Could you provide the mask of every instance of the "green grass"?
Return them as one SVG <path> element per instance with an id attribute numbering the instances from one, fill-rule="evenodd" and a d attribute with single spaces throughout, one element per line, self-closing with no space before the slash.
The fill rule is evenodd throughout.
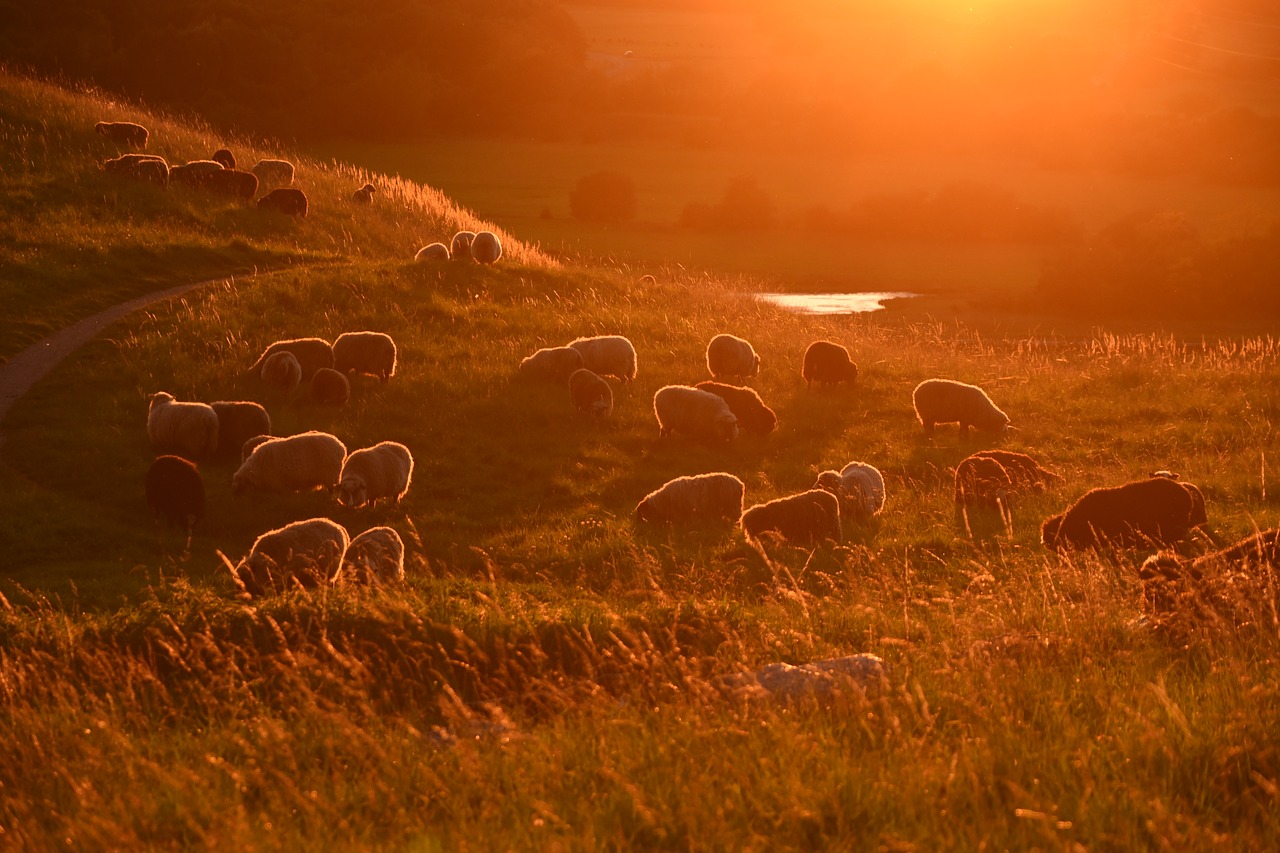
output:
<path id="1" fill-rule="evenodd" d="M 61 366 L 10 411 L 0 454 L 0 547 L 7 577 L 0 606 L 0 822 L 6 842 L 24 848 L 517 849 L 628 847 L 717 849 L 1272 848 L 1280 841 L 1277 633 L 1267 597 L 1252 603 L 1252 629 L 1208 625 L 1174 642 L 1144 625 L 1133 555 L 1058 558 L 1038 546 L 1038 522 L 1084 491 L 1172 467 L 1205 490 L 1211 527 L 1182 548 L 1189 554 L 1280 523 L 1273 464 L 1280 454 L 1280 344 L 1269 338 L 1230 339 L 1189 348 L 1169 334 L 1096 332 L 1057 340 L 1011 328 L 1001 335 L 950 321 L 800 317 L 743 298 L 752 281 L 655 266 L 648 286 L 628 264 L 551 266 L 530 250 L 490 268 L 413 264 L 408 184 L 368 222 L 335 209 L 293 226 L 305 264 L 207 288 L 126 319 Z M 323 494 L 230 496 L 231 462 L 201 462 L 211 508 L 185 558 L 179 534 L 155 527 L 142 500 L 147 395 L 163 388 L 183 399 L 260 399 L 279 433 L 325 428 L 353 447 L 398 439 L 415 453 L 414 485 L 400 506 L 348 511 Z M 637 499 L 675 475 L 727 469 L 745 480 L 749 503 L 807 488 L 821 469 L 865 459 L 885 472 L 889 500 L 879 520 L 817 550 L 751 547 L 736 530 L 676 536 L 635 531 L 629 519 Z M 1015 505 L 1011 535 L 978 518 L 972 539 L 954 519 L 950 468 L 985 440 L 961 441 L 953 427 L 926 441 L 911 411 L 910 389 L 929 375 L 981 383 L 1021 429 L 1003 445 L 1035 454 L 1065 482 Z M 299 592 L 249 604 L 238 600 L 219 552 L 235 561 L 266 528 L 327 514 L 353 531 L 390 523 L 409 544 L 408 582 L 388 590 Z M 765 364 L 754 385 L 780 416 L 776 434 L 719 448 L 658 439 L 650 399 L 661 384 L 702 380 L 705 342 L 726 329 L 752 340 Z M 335 411 L 268 393 L 245 369 L 272 339 L 384 329 L 398 340 L 401 366 L 389 383 L 357 378 L 350 405 Z M 639 376 L 603 423 L 574 416 L 564 390 L 518 382 L 515 367 L 529 351 L 592 333 L 626 333 L 639 350 Z M 886 683 L 796 705 L 749 701 L 721 689 L 726 673 L 861 652 L 886 658 Z M 847 344 L 862 372 L 856 388 L 806 391 L 798 375 L 803 347 L 821 337 Z M 61 120 L 65 109 L 102 112 L 99 100 L 46 90 L 23 120 Z M 131 241 L 119 206 L 103 213 L 103 251 Z M 343 186 L 357 170 L 333 165 L 312 178 Z M 255 244 L 249 219 L 219 238 Z"/>

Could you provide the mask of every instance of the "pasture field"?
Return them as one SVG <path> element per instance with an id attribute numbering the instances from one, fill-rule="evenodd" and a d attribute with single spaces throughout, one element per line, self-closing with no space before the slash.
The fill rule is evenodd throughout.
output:
<path id="1" fill-rule="evenodd" d="M 365 217 L 336 207 L 289 226 L 294 264 L 210 286 L 126 320 L 67 361 L 10 411 L 0 452 L 0 546 L 7 578 L 0 586 L 0 826 L 6 842 L 22 848 L 465 849 L 1031 849 L 1269 849 L 1280 843 L 1280 686 L 1275 589 L 1253 601 L 1245 626 L 1208 621 L 1172 635 L 1144 619 L 1134 553 L 1059 558 L 1039 546 L 1038 522 L 1086 490 L 1170 467 L 1204 489 L 1211 524 L 1181 547 L 1191 554 L 1280 523 L 1273 463 L 1280 455 L 1280 341 L 1231 337 L 1190 346 L 1169 334 L 1107 332 L 1067 338 L 882 316 L 813 318 L 790 314 L 744 297 L 752 280 L 656 264 L 557 262 L 520 243 L 496 266 L 414 264 L 412 239 L 483 220 L 403 179 Z M 231 461 L 202 461 L 210 508 L 185 555 L 181 535 L 153 524 L 142 496 L 147 396 L 163 389 L 182 399 L 260 399 L 279 433 L 324 428 L 354 448 L 391 438 L 414 450 L 414 485 L 401 505 L 345 510 L 325 494 L 231 496 Z M 726 469 L 745 480 L 749 504 L 807 488 L 820 472 L 859 458 L 883 470 L 889 495 L 882 517 L 816 549 L 751 545 L 735 529 L 686 535 L 635 529 L 630 516 L 639 498 L 675 475 Z M 326 514 L 355 532 L 388 523 L 406 538 L 409 580 L 392 588 L 297 591 L 253 603 L 239 599 L 220 553 L 235 561 L 266 528 Z M 951 427 L 926 440 L 910 408 L 911 388 L 931 375 L 981 383 L 1021 429 L 1000 444 L 1033 453 L 1065 480 L 1016 504 L 1010 530 L 988 518 L 956 519 L 949 470 L 990 438 L 961 439 Z M 705 379 L 705 342 L 725 329 L 752 340 L 765 365 L 753 385 L 780 416 L 776 434 L 717 448 L 658 438 L 651 397 L 659 386 Z M 268 393 L 245 369 L 272 339 L 364 329 L 386 330 L 399 342 L 400 368 L 389 382 L 356 378 L 351 403 L 336 411 Z M 604 422 L 574 416 L 564 390 L 517 380 L 520 357 L 582 334 L 627 334 L 639 351 L 639 375 Z M 823 701 L 771 702 L 734 695 L 721 680 L 734 672 L 863 652 L 885 659 L 886 679 Z M 181 212 L 197 198 L 149 195 L 122 187 L 98 237 L 106 250 L 131 244 L 138 223 L 170 218 L 166 239 L 212 247 L 274 245 L 237 216 L 218 231 Z M 861 370 L 855 387 L 807 390 L 798 376 L 803 347 L 821 337 L 845 343 Z M 333 193 L 366 170 L 332 163 L 307 176 Z M 46 93 L 21 120 L 72 122 Z M 31 297 L 26 311 L 56 324 L 64 309 Z M 83 92 L 64 99 L 90 115 L 104 106 Z M 198 151 L 216 141 L 188 125 Z"/>

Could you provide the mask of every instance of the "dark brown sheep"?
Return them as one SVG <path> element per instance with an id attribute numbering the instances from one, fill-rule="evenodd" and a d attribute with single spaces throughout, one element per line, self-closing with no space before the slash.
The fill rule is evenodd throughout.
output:
<path id="1" fill-rule="evenodd" d="M 838 344 L 825 340 L 812 342 L 804 353 L 802 368 L 802 377 L 810 387 L 814 382 L 832 384 L 842 382 L 854 383 L 858 374 L 857 367 L 844 347 Z"/>
<path id="2" fill-rule="evenodd" d="M 103 170 L 110 173 L 126 175 L 132 177 L 139 163 L 149 160 L 157 160 L 164 162 L 163 158 L 156 155 L 130 153 L 113 158 L 104 161 L 102 166 Z"/>
<path id="3" fill-rule="evenodd" d="M 350 383 L 345 375 L 331 368 L 322 368 L 317 370 L 311 381 L 310 393 L 312 401 L 321 405 L 340 407 L 348 402 L 351 390 Z"/>
<path id="4" fill-rule="evenodd" d="M 204 518 L 206 503 L 205 489 L 202 478 L 195 463 L 176 455 L 164 455 L 155 459 L 146 473 L 145 482 L 146 499 L 155 516 L 171 524 L 183 527 L 189 534 L 195 523 Z"/>
<path id="5" fill-rule="evenodd" d="M 1047 484 L 1061 480 L 1060 476 L 1042 467 L 1033 457 L 1020 452 L 1001 450 L 985 450 L 974 453 L 959 463 L 955 475 L 955 503 L 965 506 L 984 506 L 992 508 L 1009 496 L 1043 491 Z"/>
<path id="6" fill-rule="evenodd" d="M 358 204 L 371 204 L 373 195 L 377 192 L 375 186 L 368 183 L 354 191 L 351 197 L 352 202 Z"/>
<path id="7" fill-rule="evenodd" d="M 595 373 L 584 368 L 579 368 L 571 374 L 568 381 L 571 403 L 577 411 L 599 417 L 605 417 L 611 413 L 613 406 L 613 394 L 608 382 Z"/>
<path id="8" fill-rule="evenodd" d="M 274 437 L 266 433 L 252 437 L 246 440 L 242 446 L 241 451 L 241 463 L 243 464 L 257 447 L 272 439 Z"/>
<path id="9" fill-rule="evenodd" d="M 739 428 L 748 433 L 760 435 L 767 435 L 775 430 L 777 425 L 777 416 L 763 401 L 754 389 L 710 381 L 703 381 L 694 386 L 698 389 L 712 393 L 722 398 L 738 421 Z"/>
<path id="10" fill-rule="evenodd" d="M 1048 519 L 1042 524 L 1042 543 L 1051 550 L 1062 550 L 1113 547 L 1139 547 L 1152 544 L 1167 545 L 1180 540 L 1196 523 L 1195 504 L 1191 490 L 1184 484 L 1163 478 L 1151 478 L 1114 487 L 1093 489 L 1082 496 L 1063 513 Z"/>
<path id="11" fill-rule="evenodd" d="M 209 159 L 220 163 L 228 170 L 235 170 L 237 162 L 232 152 L 226 148 L 220 148 L 211 155 Z"/>
<path id="12" fill-rule="evenodd" d="M 218 418 L 218 454 L 222 456 L 230 456 L 241 452 L 246 441 L 256 436 L 263 435 L 269 436 L 271 432 L 271 421 L 268 413 L 262 405 L 251 401 L 221 401 L 210 404 Z"/>
<path id="13" fill-rule="evenodd" d="M 259 210 L 279 212 L 288 215 L 306 218 L 308 211 L 308 198 L 302 190 L 290 187 L 274 189 L 258 200 L 257 205 Z"/>
<path id="14" fill-rule="evenodd" d="M 295 357 L 301 369 L 301 381 L 309 381 L 320 368 L 334 368 L 335 360 L 332 345 L 326 340 L 319 338 L 303 338 L 276 341 L 269 346 L 249 369 L 252 373 L 260 370 L 268 358 L 278 352 L 289 352 Z"/>
<path id="15" fill-rule="evenodd" d="M 252 200 L 258 189 L 259 183 L 258 179 L 253 173 L 231 169 L 224 169 L 220 171 L 211 172 L 204 178 L 203 186 L 211 192 L 242 199 L 246 202 Z"/>
<path id="16" fill-rule="evenodd" d="M 841 541 L 841 526 L 839 504 L 836 495 L 821 489 L 815 489 L 778 499 L 764 504 L 754 505 L 743 513 L 740 523 L 747 538 L 758 540 L 763 532 L 774 532 L 790 543 L 811 546 L 827 539 Z"/>
<path id="17" fill-rule="evenodd" d="M 106 137 L 114 142 L 145 150 L 150 132 L 146 128 L 138 124 L 130 122 L 110 122 L 102 121 L 95 124 L 95 132 Z"/>

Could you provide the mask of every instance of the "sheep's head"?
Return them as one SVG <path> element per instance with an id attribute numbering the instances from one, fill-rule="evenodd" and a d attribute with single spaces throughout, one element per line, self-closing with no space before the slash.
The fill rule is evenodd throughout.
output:
<path id="1" fill-rule="evenodd" d="M 107 122 L 100 121 L 95 124 L 95 132 L 101 135 L 107 135 L 109 126 Z"/>
<path id="2" fill-rule="evenodd" d="M 820 473 L 813 487 L 815 489 L 822 489 L 838 496 L 839 496 L 845 491 L 843 482 L 838 472 L 829 470 Z"/>
<path id="3" fill-rule="evenodd" d="M 738 437 L 738 425 L 737 418 L 731 414 L 717 419 L 715 426 L 715 432 L 719 439 L 725 441 L 732 441 Z"/>
<path id="4" fill-rule="evenodd" d="M 1058 550 L 1060 529 L 1064 519 L 1064 514 L 1060 514 L 1046 519 L 1043 523 L 1041 529 L 1041 541 L 1043 546 L 1051 550 Z"/>
<path id="5" fill-rule="evenodd" d="M 245 473 L 241 471 L 237 471 L 233 476 L 232 485 L 232 495 L 240 495 L 249 488 L 251 484 L 250 477 Z"/>
<path id="6" fill-rule="evenodd" d="M 360 477 L 346 477 L 338 484 L 336 492 L 339 503 L 348 507 L 360 507 L 367 503 L 367 486 Z"/>
<path id="7" fill-rule="evenodd" d="M 175 402 L 173 395 L 167 392 L 156 392 L 150 396 L 149 410 L 154 408 L 159 405 L 166 405 Z"/>
<path id="8" fill-rule="evenodd" d="M 647 497 L 637 505 L 635 512 L 635 523 L 651 523 L 654 519 L 654 514 L 652 504 Z"/>
<path id="9" fill-rule="evenodd" d="M 753 431 L 762 434 L 772 433 L 777 427 L 777 418 L 774 412 L 761 402 L 757 409 L 751 413 L 748 424 L 743 424 Z"/>

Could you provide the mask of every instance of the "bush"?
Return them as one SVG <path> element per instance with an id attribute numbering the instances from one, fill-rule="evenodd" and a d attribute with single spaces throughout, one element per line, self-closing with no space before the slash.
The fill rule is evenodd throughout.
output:
<path id="1" fill-rule="evenodd" d="M 569 196 L 571 214 L 576 219 L 595 222 L 618 223 L 634 219 L 636 214 L 636 195 L 633 181 L 626 176 L 616 172 L 606 170 L 593 173 L 580 179 Z"/>
<path id="2" fill-rule="evenodd" d="M 766 230 L 773 227 L 776 221 L 775 204 L 752 177 L 739 177 L 730 181 L 720 201 L 714 205 L 698 202 L 690 202 L 683 210 L 680 221 L 683 226 L 696 229 L 732 230 Z"/>

